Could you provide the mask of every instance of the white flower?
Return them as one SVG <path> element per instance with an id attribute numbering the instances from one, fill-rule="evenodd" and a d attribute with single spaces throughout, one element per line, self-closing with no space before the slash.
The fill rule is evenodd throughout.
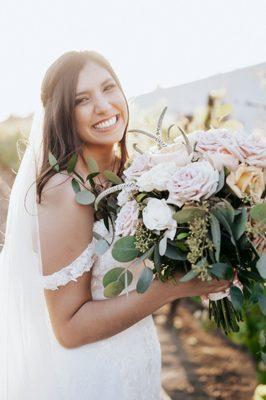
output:
<path id="1" fill-rule="evenodd" d="M 120 235 L 125 236 L 134 235 L 136 228 L 136 227 L 138 220 L 138 216 L 139 210 L 138 203 L 134 200 L 127 202 L 120 210 L 117 216 L 117 218 L 115 224 L 115 231 L 117 236 Z"/>
<path id="2" fill-rule="evenodd" d="M 143 174 L 142 173 L 151 169 L 154 164 L 152 163 L 151 158 L 149 153 L 145 153 L 141 155 L 137 155 L 133 160 L 131 165 L 125 171 L 124 169 L 124 174 L 127 180 L 129 181 L 133 181 Z"/>
<path id="3" fill-rule="evenodd" d="M 173 211 L 174 213 L 173 207 L 171 207 L 167 204 L 165 199 L 148 198 L 147 205 L 143 210 L 142 214 L 143 218 L 143 222 L 146 227 L 151 230 L 163 230 L 167 229 L 175 234 L 177 223 L 173 218 Z"/>
<path id="4" fill-rule="evenodd" d="M 143 173 L 137 180 L 136 184 L 139 188 L 140 191 L 145 191 L 149 192 L 155 189 L 160 191 L 167 190 L 167 186 L 168 182 L 173 174 L 177 169 L 175 162 L 170 162 L 168 163 L 158 164 L 148 171 Z"/>
<path id="5" fill-rule="evenodd" d="M 158 151 L 151 153 L 151 159 L 154 164 L 167 163 L 174 161 L 177 167 L 181 167 L 186 165 L 191 162 L 193 156 L 192 152 L 189 156 L 186 149 L 186 148 L 183 143 L 174 143 L 162 148 Z"/>
<path id="6" fill-rule="evenodd" d="M 126 185 L 120 192 L 117 197 L 117 202 L 120 207 L 127 203 L 130 200 L 132 192 L 132 188 L 127 186 Z"/>
<path id="7" fill-rule="evenodd" d="M 167 187 L 169 191 L 169 196 L 166 203 L 174 204 L 181 207 L 187 202 L 194 201 L 198 201 L 209 198 L 216 191 L 219 179 L 219 172 L 213 168 L 213 166 L 205 160 L 196 162 L 190 164 L 177 170 L 168 183 Z"/>

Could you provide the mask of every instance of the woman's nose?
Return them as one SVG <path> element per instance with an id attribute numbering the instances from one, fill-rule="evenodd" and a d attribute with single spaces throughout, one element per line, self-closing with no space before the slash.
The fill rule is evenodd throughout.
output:
<path id="1" fill-rule="evenodd" d="M 112 108 L 112 107 L 108 100 L 105 96 L 101 95 L 97 95 L 96 97 L 95 95 L 94 105 L 95 111 L 99 113 L 104 112 Z"/>

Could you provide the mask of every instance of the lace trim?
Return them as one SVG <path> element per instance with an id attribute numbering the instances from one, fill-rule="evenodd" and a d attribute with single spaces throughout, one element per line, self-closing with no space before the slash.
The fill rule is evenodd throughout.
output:
<path id="1" fill-rule="evenodd" d="M 83 275 L 84 272 L 89 271 L 92 267 L 97 258 L 97 254 L 94 254 L 95 247 L 95 243 L 94 238 L 89 244 L 85 250 L 71 263 L 69 265 L 50 275 L 45 275 L 47 276 L 42 275 L 42 282 L 45 289 L 56 290 L 61 286 L 65 285 L 72 280 L 73 281 L 77 281 L 77 278 Z"/>

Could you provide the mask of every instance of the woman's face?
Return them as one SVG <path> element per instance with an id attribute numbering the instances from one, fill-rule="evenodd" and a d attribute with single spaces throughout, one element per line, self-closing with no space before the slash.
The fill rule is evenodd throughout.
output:
<path id="1" fill-rule="evenodd" d="M 77 84 L 75 103 L 75 124 L 78 136 L 84 143 L 93 144 L 109 145 L 120 141 L 123 137 L 128 119 L 128 115 L 126 101 L 118 85 L 108 70 L 93 62 L 88 62 L 80 72 Z"/>

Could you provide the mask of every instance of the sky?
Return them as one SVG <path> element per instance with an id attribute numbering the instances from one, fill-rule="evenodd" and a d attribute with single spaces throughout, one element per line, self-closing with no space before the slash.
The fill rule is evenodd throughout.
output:
<path id="1" fill-rule="evenodd" d="M 266 8 L 266 0 L 112 0 L 26 0 L 0 0 L 0 121 L 12 114 L 25 116 L 33 111 L 39 95 L 41 81 L 46 70 L 55 59 L 65 52 L 71 50 L 92 50 L 100 52 L 110 61 L 119 78 L 128 99 L 155 90 L 157 86 L 170 87 L 220 73 L 260 63 L 266 61 L 266 26 L 265 22 Z"/>

